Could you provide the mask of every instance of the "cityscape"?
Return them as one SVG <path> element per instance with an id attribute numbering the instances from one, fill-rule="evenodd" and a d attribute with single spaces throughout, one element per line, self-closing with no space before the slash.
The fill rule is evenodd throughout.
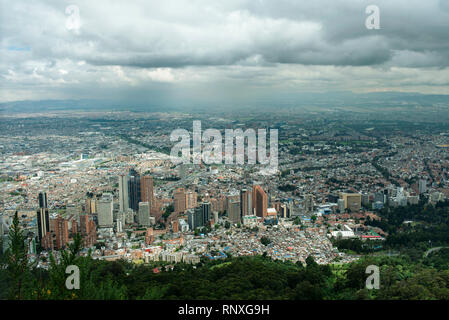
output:
<path id="1" fill-rule="evenodd" d="M 206 29 L 194 29 L 184 13 L 177 12 L 172 19 L 180 19 L 179 31 L 161 8 L 161 25 L 153 21 L 149 25 L 170 31 L 165 36 L 148 35 L 160 52 L 121 37 L 113 40 L 119 30 L 134 30 L 125 20 L 101 40 L 93 32 L 91 13 L 96 7 L 83 2 L 51 15 L 62 21 L 76 12 L 82 20 L 67 20 L 63 27 L 75 41 L 71 54 L 50 30 L 53 60 L 44 67 L 39 44 L 33 44 L 23 35 L 6 35 L 4 62 L 0 63 L 2 101 L 0 105 L 0 277 L 1 300 L 445 300 L 449 299 L 449 101 L 447 42 L 441 46 L 436 65 L 430 65 L 424 53 L 414 47 L 395 47 L 393 35 L 385 42 L 397 56 L 371 64 L 366 52 L 343 45 L 337 50 L 327 43 L 324 49 L 307 37 L 291 46 L 313 50 L 333 50 L 346 59 L 357 59 L 347 64 L 320 54 L 289 57 L 290 52 L 270 45 L 288 43 L 296 27 L 324 42 L 327 36 L 339 37 L 341 30 L 323 31 L 302 16 L 296 19 L 270 5 L 250 7 L 240 2 L 241 10 L 211 6 L 206 25 L 217 29 L 218 12 L 231 10 L 224 23 L 234 31 L 226 29 L 218 40 L 223 56 L 213 49 Z M 386 18 L 384 30 L 369 21 L 363 7 L 361 32 L 391 32 L 395 25 Z M 266 26 L 267 40 L 240 21 Z M 440 0 L 425 9 L 433 13 L 435 4 L 446 18 L 449 11 Z M 335 75 L 336 70 L 353 73 L 360 83 Z M 107 8 L 112 12 L 139 8 L 134 5 Z M 247 33 L 256 39 L 250 47 L 242 46 Z M 114 45 L 130 46 L 125 58 Z M 423 44 L 447 40 L 447 33 L 440 39 L 422 39 Z M 287 33 L 277 41 L 270 39 L 271 32 L 279 36 L 282 29 Z M 34 74 L 25 81 L 17 80 L 22 72 Z M 384 79 L 376 64 L 389 69 Z M 170 35 L 179 40 L 179 47 L 170 43 Z M 242 39 L 230 37 L 240 28 Z M 291 9 L 292 4 L 281 3 L 279 8 Z M 63 79 L 67 72 L 75 75 L 73 79 Z M 10 10 L 22 10 L 22 2 Z M 374 82 L 372 90 L 363 83 Z M 50 0 L 45 7 L 55 9 Z M 272 11 L 273 17 L 260 18 Z M 191 44 L 200 48 L 191 52 Z"/>

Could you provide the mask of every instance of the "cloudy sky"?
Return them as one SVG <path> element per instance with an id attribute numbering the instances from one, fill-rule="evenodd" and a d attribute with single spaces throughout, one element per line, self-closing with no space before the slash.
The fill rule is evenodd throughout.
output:
<path id="1" fill-rule="evenodd" d="M 244 0 L 84 1 L 80 0 L 66 1 L 0 0 L 0 101 L 52 99 L 82 99 L 89 98 L 143 101 L 161 96 L 172 99 L 227 99 L 256 96 L 260 94 L 281 95 L 285 93 L 343 91 L 363 92 L 384 91 L 398 91 L 449 94 L 449 0 L 334 0 L 322 1 Z M 380 11 L 380 29 L 366 29 L 365 21 L 369 15 L 364 11 L 368 5 L 376 5 Z"/>

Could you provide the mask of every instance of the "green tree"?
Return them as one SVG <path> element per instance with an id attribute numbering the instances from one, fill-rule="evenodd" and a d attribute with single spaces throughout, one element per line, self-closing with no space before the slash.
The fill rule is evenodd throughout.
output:
<path id="1" fill-rule="evenodd" d="M 30 284 L 30 272 L 32 265 L 29 261 L 27 253 L 28 253 L 28 248 L 26 244 L 26 237 L 23 232 L 20 224 L 17 211 L 16 210 L 8 236 L 8 247 L 5 254 L 6 267 L 9 283 L 9 299 L 23 299 Z"/>

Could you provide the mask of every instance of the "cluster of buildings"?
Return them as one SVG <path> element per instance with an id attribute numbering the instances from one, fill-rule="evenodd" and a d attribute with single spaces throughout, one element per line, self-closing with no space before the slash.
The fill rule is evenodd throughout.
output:
<path id="1" fill-rule="evenodd" d="M 162 114 L 154 115 L 118 113 L 80 116 L 75 122 L 63 118 L 57 132 L 44 133 L 33 129 L 36 124 L 50 126 L 46 119 L 30 120 L 30 135 L 22 135 L 23 127 L 16 128 L 16 122 L 9 124 L 8 135 L 2 138 L 0 161 L 0 232 L 5 237 L 14 212 L 18 211 L 21 222 L 30 239 L 30 254 L 36 254 L 38 245 L 45 251 L 63 249 L 79 232 L 85 247 L 93 250 L 93 257 L 100 259 L 124 259 L 149 263 L 157 261 L 195 263 L 202 257 L 218 259 L 231 255 L 266 254 L 276 259 L 302 261 L 311 254 L 321 263 L 329 263 L 336 257 L 348 261 L 352 258 L 333 249 L 329 237 L 372 239 L 384 239 L 387 235 L 377 228 L 366 226 L 362 221 L 377 219 L 376 212 L 386 206 L 403 206 L 417 203 L 425 198 L 432 205 L 449 197 L 449 163 L 446 153 L 447 136 L 424 133 L 409 135 L 370 128 L 358 129 L 340 121 L 324 121 L 273 117 L 279 128 L 279 174 L 266 174 L 262 165 L 204 165 L 173 164 L 168 155 L 154 150 L 165 151 L 172 146 L 169 137 L 172 129 L 192 125 L 191 116 Z M 264 127 L 270 125 L 265 118 L 245 120 L 238 124 L 223 117 L 207 119 L 210 126 L 222 129 L 236 125 L 240 127 Z M 261 244 L 262 236 L 272 239 L 269 245 Z M 18 120 L 17 125 L 26 126 L 28 122 Z"/>

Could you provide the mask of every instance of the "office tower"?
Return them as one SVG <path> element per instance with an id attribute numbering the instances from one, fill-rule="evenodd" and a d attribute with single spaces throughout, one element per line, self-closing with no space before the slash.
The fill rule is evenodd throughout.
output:
<path id="1" fill-rule="evenodd" d="M 240 202 L 238 201 L 233 200 L 228 203 L 228 217 L 231 222 L 235 224 L 241 222 Z"/>
<path id="2" fill-rule="evenodd" d="M 41 244 L 42 240 L 49 231 L 50 233 L 50 225 L 49 212 L 47 206 L 47 196 L 45 192 L 40 192 L 38 196 L 39 204 L 39 209 L 37 213 L 38 239 Z"/>
<path id="3" fill-rule="evenodd" d="M 306 213 L 313 213 L 314 209 L 314 204 L 313 195 L 309 194 L 308 193 L 305 197 L 304 204 L 304 209 Z"/>
<path id="4" fill-rule="evenodd" d="M 96 214 L 97 212 L 97 200 L 93 198 L 87 198 L 85 202 L 85 208 L 87 213 L 90 214 Z"/>
<path id="5" fill-rule="evenodd" d="M 112 228 L 113 226 L 113 199 L 111 194 L 103 194 L 102 198 L 98 201 L 98 225 L 100 228 L 107 227 Z"/>
<path id="6" fill-rule="evenodd" d="M 205 225 L 210 221 L 211 217 L 211 204 L 208 202 L 204 202 L 201 207 L 202 209 L 202 217 L 203 225 Z"/>
<path id="7" fill-rule="evenodd" d="M 256 216 L 258 216 L 264 218 L 267 216 L 267 196 L 262 187 L 258 185 L 254 185 L 253 188 L 252 194 L 253 198 L 252 200 L 253 204 L 253 210 Z"/>
<path id="8" fill-rule="evenodd" d="M 195 230 L 196 228 L 204 226 L 202 209 L 201 207 L 197 207 L 197 208 L 187 210 L 188 218 L 188 223 L 191 230 Z"/>
<path id="9" fill-rule="evenodd" d="M 140 226 L 150 226 L 150 207 L 148 202 L 140 202 L 139 204 L 138 217 L 138 221 Z"/>
<path id="10" fill-rule="evenodd" d="M 185 192 L 184 188 L 179 188 L 175 190 L 174 195 L 174 212 L 177 213 L 184 212 L 186 209 L 186 203 Z"/>
<path id="11" fill-rule="evenodd" d="M 150 208 L 153 202 L 154 192 L 153 187 L 154 189 L 153 182 L 153 178 L 150 176 L 142 176 L 141 179 L 141 202 L 146 202 L 150 203 Z"/>
<path id="12" fill-rule="evenodd" d="M 197 192 L 188 190 L 185 194 L 186 208 L 187 209 L 191 209 L 196 207 L 197 205 Z"/>
<path id="13" fill-rule="evenodd" d="M 138 210 L 138 205 L 140 201 L 141 203 L 141 189 L 140 176 L 135 169 L 130 169 L 128 176 L 128 189 L 129 207 L 133 209 L 136 213 Z"/>
<path id="14" fill-rule="evenodd" d="M 342 192 L 341 197 L 344 201 L 344 203 L 345 209 L 349 209 L 351 212 L 355 212 L 360 210 L 361 208 L 361 194 L 354 193 L 354 194 L 347 193 L 343 193 Z"/>
<path id="15" fill-rule="evenodd" d="M 338 199 L 338 208 L 340 213 L 344 213 L 345 211 L 345 203 L 344 199 Z"/>
<path id="16" fill-rule="evenodd" d="M 195 228 L 199 227 L 203 227 L 205 223 L 204 222 L 203 215 L 203 211 L 201 207 L 197 207 L 192 210 L 194 210 L 195 220 L 194 218 L 195 224 Z"/>
<path id="17" fill-rule="evenodd" d="M 253 214 L 252 211 L 252 195 L 251 190 L 243 189 L 242 189 L 240 194 L 241 212 L 241 217 Z"/>
<path id="18" fill-rule="evenodd" d="M 39 208 L 48 208 L 47 198 L 47 194 L 44 192 L 40 192 L 38 196 L 39 204 Z"/>
<path id="19" fill-rule="evenodd" d="M 419 194 L 426 193 L 427 191 L 427 181 L 424 179 L 420 179 L 419 182 Z"/>
<path id="20" fill-rule="evenodd" d="M 197 207 L 199 208 L 192 209 L 188 209 L 187 212 L 187 216 L 190 230 L 195 230 L 195 229 L 203 226 L 202 219 L 203 221 L 203 216 L 201 207 Z"/>
<path id="21" fill-rule="evenodd" d="M 119 175 L 119 203 L 120 211 L 127 211 L 125 210 L 129 208 L 129 204 L 128 185 L 128 177 L 125 175 Z"/>

